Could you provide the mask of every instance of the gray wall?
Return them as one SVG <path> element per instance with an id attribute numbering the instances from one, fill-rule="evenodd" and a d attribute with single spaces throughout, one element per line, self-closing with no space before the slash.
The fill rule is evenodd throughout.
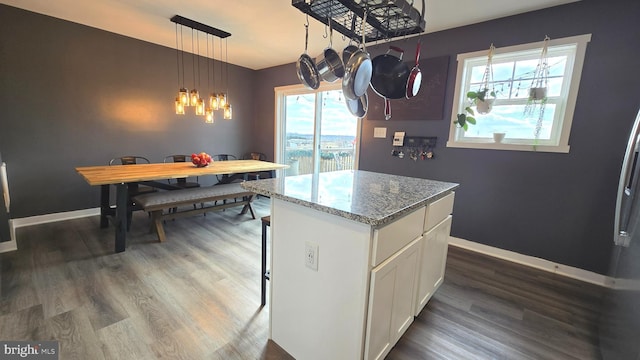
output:
<path id="1" fill-rule="evenodd" d="M 626 140 L 640 103 L 637 68 L 640 51 L 637 21 L 640 17 L 640 2 L 633 0 L 584 0 L 579 2 L 422 36 L 423 57 L 451 56 L 445 103 L 445 118 L 440 121 L 363 121 L 360 169 L 402 175 L 457 182 L 462 184 L 456 196 L 452 236 L 600 273 L 606 273 L 611 248 L 616 187 Z M 556 38 L 593 33 L 588 46 L 570 140 L 571 152 L 564 154 L 446 148 L 450 123 L 457 54 L 487 49 L 492 42 L 498 47 L 540 41 L 547 35 Z M 438 136 L 435 160 L 415 163 L 407 158 L 402 160 L 390 157 L 391 139 L 373 139 L 373 129 L 377 126 L 388 127 L 388 135 L 396 131 L 404 131 L 411 136 Z M 262 99 L 256 108 L 256 127 L 270 136 L 273 132 L 273 86 L 297 83 L 294 64 L 286 65 L 258 72 L 259 86 L 272 99 Z M 415 48 L 416 38 L 399 42 L 406 49 Z M 372 57 L 382 52 L 381 48 L 370 47 Z M 264 146 L 274 148 L 265 136 Z"/>
<path id="2" fill-rule="evenodd" d="M 241 154 L 253 149 L 249 138 L 253 116 L 252 93 L 255 71 L 235 66 L 229 67 L 230 95 L 235 117 L 231 121 L 219 119 L 214 125 L 205 124 L 202 117 L 196 117 L 190 107 L 184 116 L 175 115 L 173 102 L 178 89 L 175 49 L 164 47 L 65 21 L 25 11 L 0 4 L 0 109 L 0 151 L 8 165 L 9 179 L 12 201 L 12 218 L 97 207 L 99 203 L 99 188 L 89 186 L 74 170 L 75 166 L 103 165 L 114 157 L 125 155 L 142 155 L 154 162 L 162 162 L 165 155 L 197 152 Z M 185 54 L 186 87 L 192 88 L 192 59 L 190 54 Z M 206 62 L 203 57 L 201 64 L 201 83 L 207 85 Z M 200 178 L 204 183 L 214 181 Z M 174 26 L 167 19 L 167 26 Z"/>

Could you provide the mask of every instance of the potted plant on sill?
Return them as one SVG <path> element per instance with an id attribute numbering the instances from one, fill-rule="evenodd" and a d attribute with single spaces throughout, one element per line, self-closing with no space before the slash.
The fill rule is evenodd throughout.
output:
<path id="1" fill-rule="evenodd" d="M 479 90 L 475 91 L 468 91 L 466 95 L 469 104 L 464 108 L 465 112 L 458 114 L 454 124 L 459 127 L 463 128 L 465 131 L 468 130 L 468 124 L 476 124 L 475 113 L 471 106 L 475 106 L 478 114 L 488 114 L 492 109 L 496 96 L 496 94 L 493 88 L 489 88 L 490 85 L 493 86 L 493 81 L 492 58 L 495 48 L 493 44 L 491 44 L 488 53 L 487 62 Z"/>

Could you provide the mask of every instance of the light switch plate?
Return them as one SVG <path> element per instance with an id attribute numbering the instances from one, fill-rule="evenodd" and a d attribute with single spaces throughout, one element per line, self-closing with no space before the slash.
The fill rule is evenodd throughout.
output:
<path id="1" fill-rule="evenodd" d="M 375 127 L 374 130 L 374 138 L 386 138 L 387 127 Z"/>
<path id="2" fill-rule="evenodd" d="M 393 146 L 403 146 L 404 142 L 404 140 L 405 132 L 395 132 L 393 140 Z"/>

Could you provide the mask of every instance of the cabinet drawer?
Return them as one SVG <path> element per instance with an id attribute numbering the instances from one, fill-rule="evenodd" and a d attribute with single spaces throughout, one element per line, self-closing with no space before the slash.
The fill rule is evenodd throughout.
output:
<path id="1" fill-rule="evenodd" d="M 449 215 L 452 214 L 455 193 L 453 192 L 444 197 L 430 204 L 426 208 L 426 214 L 424 222 L 424 231 L 427 231 L 437 225 Z"/>
<path id="2" fill-rule="evenodd" d="M 423 233 L 423 225 L 425 214 L 425 208 L 423 207 L 394 222 L 374 231 L 372 258 L 372 266 L 376 266 L 418 237 Z"/>

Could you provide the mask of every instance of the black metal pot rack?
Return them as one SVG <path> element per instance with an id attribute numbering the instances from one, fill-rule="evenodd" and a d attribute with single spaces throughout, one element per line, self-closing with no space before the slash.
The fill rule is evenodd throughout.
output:
<path id="1" fill-rule="evenodd" d="M 367 14 L 364 28 L 365 42 L 387 39 L 424 32 L 425 28 L 424 16 L 413 7 L 413 1 L 409 2 L 405 0 L 292 0 L 292 5 L 304 13 L 327 25 L 331 22 L 331 27 L 342 34 L 357 41 L 362 40 L 362 21 L 366 9 Z M 424 0 L 422 0 L 422 11 L 424 12 Z"/>

